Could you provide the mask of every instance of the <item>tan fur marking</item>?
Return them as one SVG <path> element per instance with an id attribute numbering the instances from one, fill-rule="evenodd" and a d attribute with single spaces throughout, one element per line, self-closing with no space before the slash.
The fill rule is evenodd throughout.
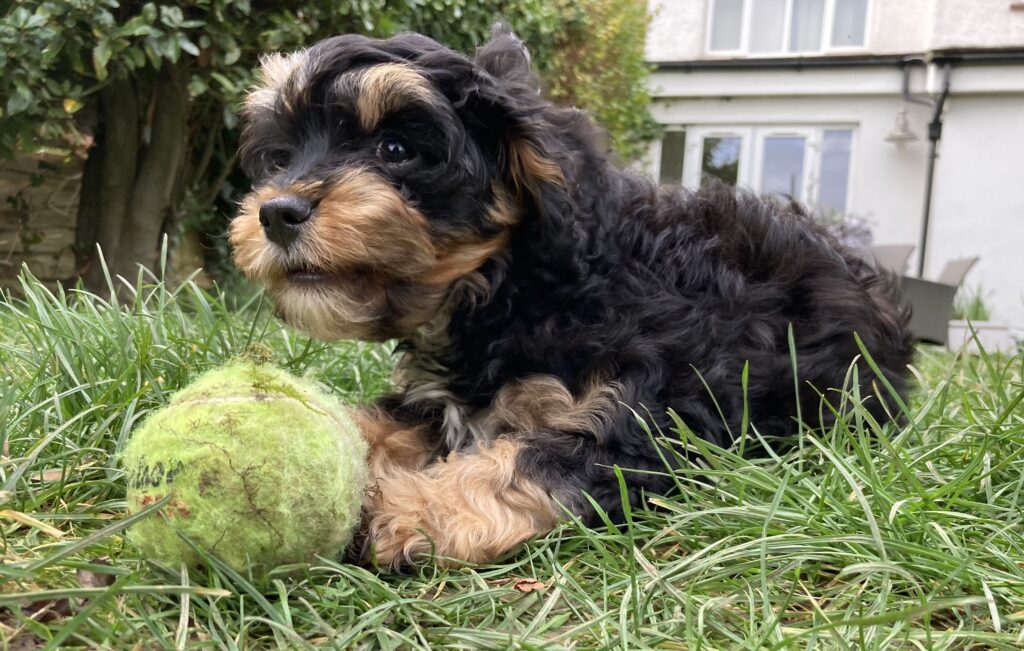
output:
<path id="1" fill-rule="evenodd" d="M 345 173 L 341 180 L 334 184 L 321 200 L 310 225 L 308 261 L 318 266 L 333 269 L 354 265 L 370 265 L 393 277 L 414 278 L 432 269 L 437 253 L 429 233 L 427 218 L 415 208 L 409 205 L 393 186 L 378 175 L 363 170 L 354 170 Z"/>
<path id="2" fill-rule="evenodd" d="M 504 186 L 496 183 L 492 185 L 492 190 L 494 197 L 492 204 L 487 211 L 487 217 L 489 221 L 502 226 L 512 226 L 518 223 L 521 217 L 521 208 L 510 196 Z"/>
<path id="3" fill-rule="evenodd" d="M 417 470 L 426 466 L 434 457 L 435 449 L 428 441 L 422 427 L 413 426 L 393 420 L 376 409 L 366 409 L 353 412 L 356 423 L 370 447 L 369 459 L 372 476 L 379 476 L 391 468 L 396 467 L 412 470 Z"/>
<path id="4" fill-rule="evenodd" d="M 306 51 L 298 51 L 291 54 L 273 53 L 261 57 L 256 86 L 247 95 L 244 104 L 246 112 L 262 108 L 269 109 L 273 107 L 279 92 L 292 78 L 295 73 L 301 69 L 308 59 Z M 296 84 L 301 84 L 301 80 L 295 80 Z"/>
<path id="5" fill-rule="evenodd" d="M 588 432 L 600 439 L 607 428 L 606 422 L 615 409 L 622 390 L 617 384 L 594 382 L 579 399 L 574 397 L 562 381 L 556 377 L 547 375 L 533 375 L 504 386 L 497 394 L 492 404 L 490 417 L 509 430 L 530 432 L 544 429 L 562 432 Z"/>
<path id="6" fill-rule="evenodd" d="M 407 65 L 394 63 L 374 66 L 363 73 L 359 82 L 359 96 L 357 102 L 357 110 L 361 126 L 368 132 L 376 129 L 386 114 L 399 108 L 412 101 L 418 101 L 429 104 L 434 100 L 429 84 L 422 76 Z"/>
<path id="7" fill-rule="evenodd" d="M 470 454 L 453 453 L 444 461 L 440 461 L 419 472 L 397 469 L 376 478 L 376 485 L 364 506 L 368 527 L 367 543 L 379 566 L 396 567 L 417 561 L 433 551 L 441 563 L 457 565 L 461 562 L 479 563 L 492 560 L 522 543 L 553 528 L 558 520 L 559 506 L 544 488 L 523 478 L 516 468 L 516 456 L 522 445 L 513 441 L 501 439 Z"/>
<path id="8" fill-rule="evenodd" d="M 542 155 L 532 144 L 522 140 L 516 140 L 510 143 L 508 150 L 510 169 L 514 183 L 519 191 L 528 190 L 536 193 L 539 183 L 544 182 L 556 184 L 561 186 L 565 185 L 564 175 L 558 164 Z"/>
<path id="9" fill-rule="evenodd" d="M 449 246 L 445 252 L 439 257 L 435 266 L 423 279 L 427 284 L 449 284 L 454 280 L 465 276 L 476 270 L 487 260 L 507 246 L 509 237 L 507 232 L 503 232 L 497 236 L 488 240 L 463 242 Z"/>

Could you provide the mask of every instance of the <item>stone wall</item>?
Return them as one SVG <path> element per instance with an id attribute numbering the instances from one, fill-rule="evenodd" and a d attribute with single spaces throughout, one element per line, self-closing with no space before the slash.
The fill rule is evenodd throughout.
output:
<path id="1" fill-rule="evenodd" d="M 16 284 L 22 264 L 26 264 L 36 277 L 49 282 L 69 278 L 75 274 L 75 254 L 73 248 L 83 160 L 45 154 L 36 156 L 18 156 L 14 161 L 0 160 L 0 287 L 10 287 Z"/>

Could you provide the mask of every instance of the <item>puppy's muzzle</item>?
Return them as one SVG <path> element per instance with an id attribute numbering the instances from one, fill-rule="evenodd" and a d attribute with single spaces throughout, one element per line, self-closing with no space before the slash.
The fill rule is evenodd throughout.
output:
<path id="1" fill-rule="evenodd" d="M 265 201 L 259 209 L 259 220 L 267 239 L 281 247 L 286 249 L 294 242 L 301 232 L 304 224 L 310 219 L 314 207 L 309 200 L 293 195 L 281 195 Z"/>

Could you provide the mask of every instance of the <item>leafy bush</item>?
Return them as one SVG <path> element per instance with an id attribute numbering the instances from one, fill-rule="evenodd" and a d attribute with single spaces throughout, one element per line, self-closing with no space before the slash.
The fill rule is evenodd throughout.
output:
<path id="1" fill-rule="evenodd" d="M 578 106 L 587 110 L 607 129 L 618 152 L 626 160 L 636 159 L 643 153 L 646 142 L 658 136 L 660 128 L 649 113 L 650 96 L 646 84 L 650 69 L 644 60 L 644 45 L 649 17 L 645 0 L 558 0 L 560 25 L 552 44 L 554 55 L 542 70 L 548 85 L 548 94 L 556 103 Z"/>

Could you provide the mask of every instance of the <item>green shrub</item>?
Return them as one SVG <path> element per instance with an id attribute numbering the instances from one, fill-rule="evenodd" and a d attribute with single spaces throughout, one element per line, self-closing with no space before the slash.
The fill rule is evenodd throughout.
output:
<path id="1" fill-rule="evenodd" d="M 554 54 L 548 63 L 541 62 L 549 96 L 557 103 L 576 106 L 588 110 L 599 123 L 607 129 L 616 150 L 627 162 L 639 158 L 644 151 L 646 142 L 659 135 L 659 128 L 649 112 L 650 98 L 646 83 L 651 69 L 644 61 L 644 45 L 649 18 L 646 1 L 640 0 L 559 0 L 560 27 L 553 40 Z"/>

